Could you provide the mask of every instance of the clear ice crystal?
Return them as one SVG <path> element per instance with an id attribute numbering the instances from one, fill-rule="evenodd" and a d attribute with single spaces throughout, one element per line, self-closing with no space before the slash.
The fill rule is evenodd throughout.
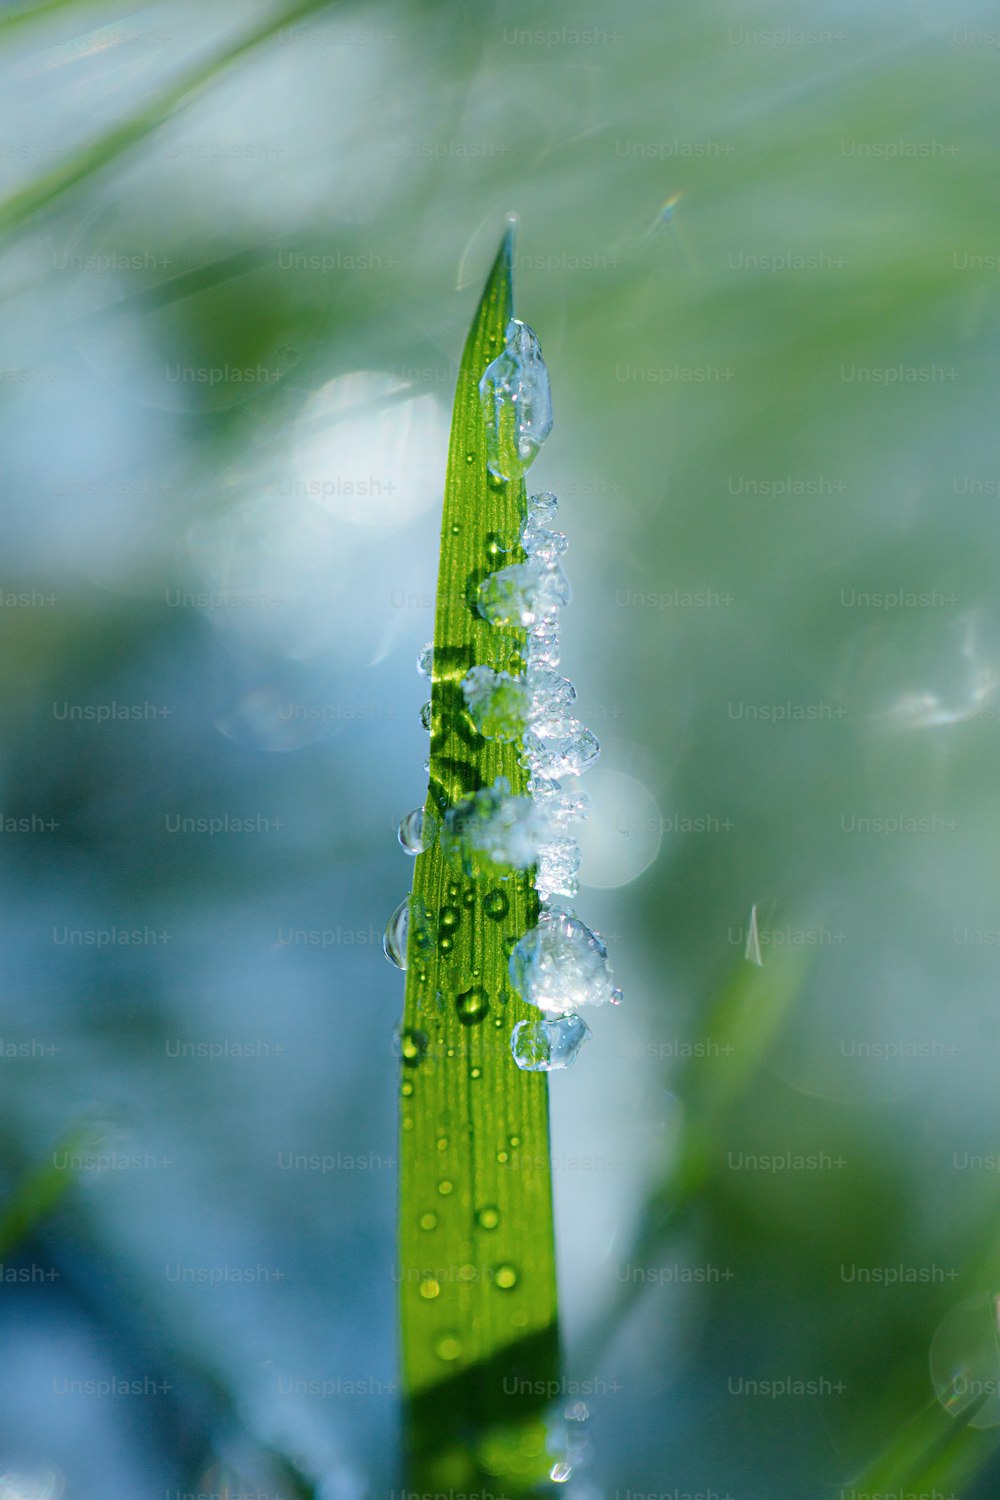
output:
<path id="1" fill-rule="evenodd" d="M 534 776 L 557 779 L 567 776 L 579 775 L 595 763 L 600 753 L 599 743 L 595 735 L 575 718 L 568 717 L 562 721 L 556 734 L 539 734 L 534 726 L 526 731 L 524 737 L 524 758 Z"/>
<path id="2" fill-rule="evenodd" d="M 570 680 L 561 676 L 550 667 L 531 664 L 528 668 L 525 680 L 530 699 L 530 719 L 536 732 L 544 738 L 560 734 L 569 717 L 569 711 L 576 699 L 576 690 Z"/>
<path id="3" fill-rule="evenodd" d="M 564 837 L 553 839 L 543 845 L 538 854 L 535 888 L 540 898 L 545 901 L 554 895 L 574 897 L 579 889 L 577 876 L 581 859 L 580 849 L 574 839 Z"/>
<path id="4" fill-rule="evenodd" d="M 537 926 L 527 932 L 514 947 L 509 960 L 509 973 L 512 984 L 526 1001 L 545 1013 L 558 1015 L 577 1010 L 583 1006 L 616 1003 L 612 971 L 603 939 L 576 917 L 559 907 L 547 907 L 541 912 Z"/>
<path id="5" fill-rule="evenodd" d="M 516 1024 L 511 1034 L 511 1050 L 518 1067 L 525 1071 L 546 1072 L 567 1068 L 573 1064 L 581 1046 L 592 1034 L 584 1021 L 577 1014 L 566 1014 L 553 1019 L 543 1019 L 536 1021 L 524 1020 Z"/>
<path id="6" fill-rule="evenodd" d="M 544 816 L 532 798 L 512 796 L 507 778 L 500 777 L 489 787 L 481 789 L 445 813 L 445 842 L 448 852 L 459 859 L 466 874 L 500 877 L 514 870 L 527 869 L 533 865 L 547 832 Z"/>
<path id="7" fill-rule="evenodd" d="M 552 492 L 540 492 L 529 496 L 527 502 L 529 521 L 541 525 L 546 525 L 555 518 L 558 510 L 558 499 Z"/>
<path id="8" fill-rule="evenodd" d="M 488 470 L 503 481 L 520 478 L 531 465 L 552 428 L 552 408 L 548 373 L 537 337 L 528 325 L 513 318 L 505 329 L 505 348 L 488 366 L 479 383 L 480 399 L 486 434 Z"/>
<path id="9" fill-rule="evenodd" d="M 529 712 L 530 690 L 523 680 L 515 678 L 506 672 L 496 672 L 487 666 L 475 666 L 468 672 L 461 685 L 467 708 L 477 730 L 487 739 L 501 743 L 510 743 L 518 739 L 524 729 Z"/>
<path id="10" fill-rule="evenodd" d="M 523 563 L 513 564 L 489 574 L 480 586 L 478 600 L 479 614 L 491 624 L 529 628 L 551 617 L 570 600 L 569 584 L 561 565 L 537 557 Z"/>
<path id="11" fill-rule="evenodd" d="M 417 658 L 416 667 L 419 674 L 425 677 L 430 678 L 432 674 L 433 656 L 433 643 L 427 642 L 421 650 Z"/>
<path id="12" fill-rule="evenodd" d="M 529 666 L 555 668 L 560 662 L 560 641 L 558 616 L 550 616 L 536 622 L 528 631 L 526 646 L 526 656 Z"/>

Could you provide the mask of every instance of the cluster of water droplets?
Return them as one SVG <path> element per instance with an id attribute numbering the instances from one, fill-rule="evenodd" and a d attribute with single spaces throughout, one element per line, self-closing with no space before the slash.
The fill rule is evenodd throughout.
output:
<path id="1" fill-rule="evenodd" d="M 516 795 L 502 776 L 447 810 L 441 825 L 428 809 L 414 809 L 399 825 L 399 842 L 412 855 L 428 849 L 439 836 L 450 859 L 475 881 L 504 882 L 515 872 L 534 869 L 534 887 L 542 904 L 537 923 L 513 945 L 508 964 L 511 985 L 540 1017 L 514 1025 L 510 1045 L 516 1065 L 527 1071 L 552 1071 L 570 1066 L 591 1031 L 577 1013 L 582 1007 L 620 1002 L 604 941 L 565 904 L 577 896 L 580 853 L 571 828 L 590 813 L 587 795 L 563 789 L 562 778 L 579 776 L 599 758 L 597 737 L 575 715 L 576 688 L 560 671 L 559 611 L 570 601 L 570 588 L 561 561 L 568 545 L 566 535 L 552 527 L 559 507 L 555 496 L 547 492 L 531 495 L 519 540 L 526 560 L 491 571 L 478 588 L 477 611 L 490 625 L 525 629 L 526 647 L 520 670 L 498 671 L 484 665 L 472 666 L 460 684 L 464 703 L 473 728 L 488 741 L 518 745 L 521 763 L 527 773 L 527 796 Z M 533 460 L 552 425 L 548 376 L 537 338 L 526 324 L 511 320 L 502 353 L 487 367 L 479 386 L 486 432 L 489 471 L 500 480 L 520 478 Z M 412 914 L 410 903 L 404 901 L 390 919 L 384 943 L 387 957 L 404 969 Z M 422 912 L 416 932 L 418 947 L 439 941 Z M 418 659 L 418 671 L 431 676 L 433 647 L 426 646 Z M 431 704 L 420 712 L 425 727 L 431 728 Z"/>

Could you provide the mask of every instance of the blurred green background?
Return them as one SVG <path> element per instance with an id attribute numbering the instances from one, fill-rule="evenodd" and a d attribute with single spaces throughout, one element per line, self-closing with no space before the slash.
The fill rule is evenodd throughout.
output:
<path id="1" fill-rule="evenodd" d="M 395 1027 L 403 990 L 380 952 L 382 924 L 410 882 L 394 824 L 424 794 L 416 653 L 431 635 L 440 497 L 456 358 L 507 211 L 519 214 L 518 312 L 538 330 L 551 372 L 557 426 L 531 477 L 560 496 L 575 602 L 564 618 L 564 662 L 604 751 L 593 773 L 579 912 L 606 935 L 627 999 L 551 1092 L 567 1378 L 587 1405 L 590 1458 L 565 1488 L 574 1500 L 991 1497 L 998 1486 L 1000 1206 L 997 1157 L 1000 629 L 996 600 L 1000 23 L 985 4 L 880 3 L 547 6 L 506 3 L 120 6 L 52 0 L 0 12 L 0 281 L 2 832 L 4 963 L 0 1369 L 3 1500 L 384 1495 L 395 1483 Z"/>

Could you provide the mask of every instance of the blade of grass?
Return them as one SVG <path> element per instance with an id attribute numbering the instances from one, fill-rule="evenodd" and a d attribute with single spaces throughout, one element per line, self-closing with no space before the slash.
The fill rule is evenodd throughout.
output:
<path id="1" fill-rule="evenodd" d="M 630 1262 L 641 1265 L 654 1258 L 687 1214 L 710 1179 L 721 1151 L 720 1135 L 731 1110 L 765 1062 L 802 987 L 808 958 L 804 950 L 780 949 L 770 952 L 765 966 L 741 960 L 725 979 L 707 1008 L 704 1027 L 710 1045 L 690 1058 L 673 1085 L 685 1109 L 678 1146 L 658 1183 L 649 1194 L 629 1251 Z M 583 1350 L 588 1368 L 599 1359 L 642 1291 L 641 1282 L 616 1282 L 614 1293 L 589 1332 Z"/>
<path id="2" fill-rule="evenodd" d="M 25 1171 L 10 1198 L 0 1211 L 0 1256 L 8 1254 L 53 1212 L 74 1182 L 76 1171 L 56 1165 L 58 1155 L 71 1157 L 94 1149 L 100 1135 L 91 1125 L 80 1125 L 72 1130 L 56 1148 L 49 1160 Z"/>
<path id="3" fill-rule="evenodd" d="M 557 1388 L 559 1362 L 546 1077 L 518 1069 L 508 1047 L 513 1024 L 535 1013 L 507 985 L 508 950 L 536 919 L 538 906 L 529 871 L 499 882 L 467 879 L 438 843 L 417 857 L 413 880 L 402 1048 L 399 1264 L 408 1482 L 418 1489 L 470 1491 L 499 1479 L 506 1494 L 524 1493 L 549 1473 L 542 1412 Z M 517 747 L 477 736 L 468 719 L 459 683 L 474 663 L 505 669 L 524 651 L 524 631 L 487 625 L 474 608 L 479 584 L 489 572 L 524 557 L 517 544 L 526 509 L 525 483 L 495 481 L 488 474 L 477 382 L 501 347 L 513 307 L 511 229 L 492 268 L 463 353 L 458 378 L 446 480 L 433 654 L 430 777 L 426 808 L 438 819 L 471 792 L 505 776 L 516 795 L 527 789 Z"/>
<path id="4" fill-rule="evenodd" d="M 956 1487 L 969 1484 L 997 1450 L 996 1429 L 977 1429 L 968 1424 L 976 1409 L 972 1408 L 962 1417 L 956 1418 L 946 1414 L 935 1400 L 927 1405 L 895 1433 L 882 1451 L 863 1472 L 841 1486 L 841 1495 L 909 1494 L 957 1500 Z"/>
<path id="5" fill-rule="evenodd" d="M 231 65 L 278 33 L 331 4 L 335 0 L 300 0 L 300 2 L 250 28 L 234 42 L 229 42 L 168 86 L 121 124 L 112 127 L 99 137 L 0 202 L 0 232 L 8 233 L 24 224 L 39 212 L 141 143 L 183 107 L 192 102 L 199 92 Z"/>

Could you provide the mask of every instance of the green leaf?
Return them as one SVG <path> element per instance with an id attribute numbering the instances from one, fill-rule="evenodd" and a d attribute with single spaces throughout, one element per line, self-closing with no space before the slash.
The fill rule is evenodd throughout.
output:
<path id="1" fill-rule="evenodd" d="M 507 972 L 509 949 L 538 916 L 531 872 L 517 872 L 504 881 L 467 877 L 438 842 L 416 858 L 411 904 L 402 1046 L 399 1263 L 403 1383 L 407 1407 L 408 1481 L 418 1489 L 468 1490 L 497 1479 L 507 1494 L 524 1493 L 548 1474 L 543 1413 L 557 1387 L 559 1362 L 546 1077 L 517 1068 L 508 1045 L 513 1025 L 538 1015 L 511 990 Z M 459 367 L 446 481 L 433 655 L 430 778 L 425 810 L 438 820 L 467 795 L 503 776 L 517 795 L 527 791 L 517 745 L 487 741 L 472 727 L 459 684 L 471 666 L 484 663 L 500 671 L 520 662 L 525 646 L 524 630 L 492 627 L 474 607 L 480 582 L 492 571 L 524 558 L 518 541 L 527 506 L 524 481 L 498 481 L 488 475 L 478 385 L 484 369 L 500 350 L 512 311 L 512 231 L 508 231 L 488 279 Z"/>

